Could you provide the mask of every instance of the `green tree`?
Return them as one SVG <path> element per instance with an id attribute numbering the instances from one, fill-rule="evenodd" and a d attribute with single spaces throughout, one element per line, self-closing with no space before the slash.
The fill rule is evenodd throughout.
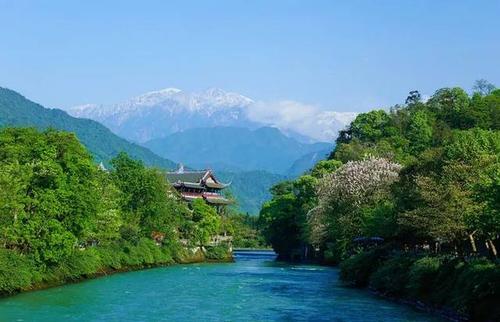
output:
<path id="1" fill-rule="evenodd" d="M 221 224 L 221 220 L 214 207 L 210 206 L 203 199 L 199 198 L 191 201 L 191 206 L 193 214 L 192 216 L 194 224 L 193 238 L 198 246 L 203 246 L 210 242 L 211 238 L 216 235 L 219 231 Z"/>
<path id="2" fill-rule="evenodd" d="M 416 155 L 431 146 L 433 135 L 433 130 L 431 121 L 429 116 L 424 110 L 418 110 L 410 114 L 410 117 L 406 136 L 410 142 L 410 150 L 412 154 Z"/>

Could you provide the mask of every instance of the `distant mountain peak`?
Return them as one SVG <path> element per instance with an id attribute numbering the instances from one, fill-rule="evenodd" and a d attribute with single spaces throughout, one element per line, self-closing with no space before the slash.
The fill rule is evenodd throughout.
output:
<path id="1" fill-rule="evenodd" d="M 255 101 L 247 97 L 237 93 L 231 92 L 227 92 L 219 88 L 212 87 L 200 93 L 193 94 L 193 96 L 199 98 L 203 105 L 213 104 L 214 105 L 226 107 L 242 106 L 246 106 L 251 104 Z"/>
<path id="2" fill-rule="evenodd" d="M 141 106 L 152 106 L 158 104 L 167 100 L 172 100 L 180 93 L 182 93 L 182 90 L 172 87 L 167 88 L 155 91 L 151 91 L 140 95 L 133 98 L 121 105 L 132 107 Z"/>
<path id="3" fill-rule="evenodd" d="M 264 126 L 276 127 L 288 136 L 305 143 L 334 140 L 337 135 L 338 130 L 343 128 L 354 117 L 355 113 L 341 113 L 333 111 L 325 111 L 318 108 L 290 101 L 280 101 L 276 103 L 255 101 L 246 96 L 214 87 L 202 91 L 190 92 L 172 87 L 148 92 L 117 104 L 105 105 L 89 104 L 68 108 L 67 112 L 73 116 L 92 119 L 103 123 L 114 132 L 130 140 L 137 142 L 144 142 L 152 139 L 164 137 L 176 132 L 192 128 L 222 126 L 241 127 L 255 129 Z"/>

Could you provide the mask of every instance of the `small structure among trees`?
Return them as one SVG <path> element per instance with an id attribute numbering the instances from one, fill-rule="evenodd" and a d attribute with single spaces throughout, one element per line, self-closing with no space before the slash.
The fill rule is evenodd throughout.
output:
<path id="1" fill-rule="evenodd" d="M 232 236 L 226 231 L 221 221 L 224 214 L 225 206 L 233 202 L 222 194 L 222 190 L 229 186 L 229 184 L 221 183 L 210 169 L 205 170 L 186 171 L 181 164 L 179 168 L 176 172 L 166 172 L 166 180 L 179 192 L 184 200 L 188 201 L 193 212 L 193 220 L 198 223 L 198 227 L 194 231 L 192 238 L 201 247 L 205 246 L 217 247 L 215 246 L 225 245 L 229 246 L 229 251 L 231 251 Z M 209 259 L 211 255 L 207 253 Z"/>
<path id="2" fill-rule="evenodd" d="M 167 179 L 186 201 L 192 201 L 196 199 L 203 199 L 209 204 L 216 207 L 219 212 L 222 207 L 231 203 L 231 201 L 222 194 L 222 190 L 229 186 L 229 184 L 222 183 L 215 177 L 212 170 L 206 170 L 188 171 L 184 170 L 183 166 L 180 166 L 178 170 L 174 172 L 167 172 L 166 177 Z"/>

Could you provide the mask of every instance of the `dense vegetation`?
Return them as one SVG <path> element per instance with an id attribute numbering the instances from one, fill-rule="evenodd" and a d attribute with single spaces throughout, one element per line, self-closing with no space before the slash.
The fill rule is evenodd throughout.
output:
<path id="1" fill-rule="evenodd" d="M 342 263 L 342 279 L 359 286 L 368 285 L 386 294 L 420 300 L 439 306 L 449 306 L 476 319 L 494 319 L 500 316 L 494 305 L 500 302 L 500 268 L 497 260 L 500 232 L 500 91 L 484 81 L 478 81 L 471 97 L 461 88 L 444 88 L 439 90 L 428 100 L 424 102 L 417 91 L 410 92 L 405 104 L 392 107 L 389 111 L 377 110 L 359 115 L 339 136 L 336 147 L 327 161 L 320 162 L 307 174 L 293 181 L 280 183 L 272 189 L 273 199 L 262 207 L 260 219 L 265 236 L 282 258 L 293 259 L 313 258 L 328 263 Z"/>
<path id="2" fill-rule="evenodd" d="M 243 248 L 258 249 L 269 248 L 260 230 L 257 216 L 246 214 L 240 214 L 236 212 L 232 212 L 223 218 L 224 222 L 226 225 L 226 231 L 230 232 L 233 237 L 232 244 L 234 248 Z"/>
<path id="3" fill-rule="evenodd" d="M 79 142 L 74 134 L 52 130 L 41 132 L 31 128 L 6 128 L 0 132 L 0 293 L 8 293 L 45 285 L 50 285 L 112 271 L 166 264 L 187 259 L 190 255 L 187 250 L 193 247 L 209 245 L 213 236 L 222 233 L 223 226 L 221 218 L 212 207 L 199 200 L 188 206 L 165 180 L 165 176 L 158 170 L 145 167 L 142 162 L 130 158 L 122 152 L 111 161 L 112 171 L 103 171 L 94 162 L 90 154 Z M 207 248 L 206 257 L 219 259 L 224 251 L 223 247 Z"/>
<path id="4" fill-rule="evenodd" d="M 146 165 L 160 167 L 166 169 L 173 169 L 177 166 L 172 161 L 164 159 L 156 155 L 145 148 L 127 141 L 117 136 L 105 127 L 99 123 L 91 120 L 74 118 L 63 111 L 58 109 L 48 109 L 27 99 L 14 91 L 0 87 L 0 128 L 9 126 L 14 127 L 34 127 L 40 130 L 44 130 L 50 128 L 72 132 L 76 134 L 81 141 L 92 154 L 97 162 L 103 162 L 107 167 L 111 159 L 123 151 L 135 159 L 142 160 Z"/>

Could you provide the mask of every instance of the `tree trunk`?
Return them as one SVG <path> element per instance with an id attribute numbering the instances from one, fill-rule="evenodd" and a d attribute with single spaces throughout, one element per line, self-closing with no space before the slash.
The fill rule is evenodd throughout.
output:
<path id="1" fill-rule="evenodd" d="M 491 251 L 492 251 L 494 257 L 497 258 L 497 252 L 496 247 L 493 242 L 493 241 L 489 239 L 487 242 L 489 243 Z"/>
<path id="2" fill-rule="evenodd" d="M 473 235 L 475 234 L 473 233 L 468 235 L 470 236 L 469 237 L 473 253 L 477 253 L 477 249 L 475 241 Z"/>

